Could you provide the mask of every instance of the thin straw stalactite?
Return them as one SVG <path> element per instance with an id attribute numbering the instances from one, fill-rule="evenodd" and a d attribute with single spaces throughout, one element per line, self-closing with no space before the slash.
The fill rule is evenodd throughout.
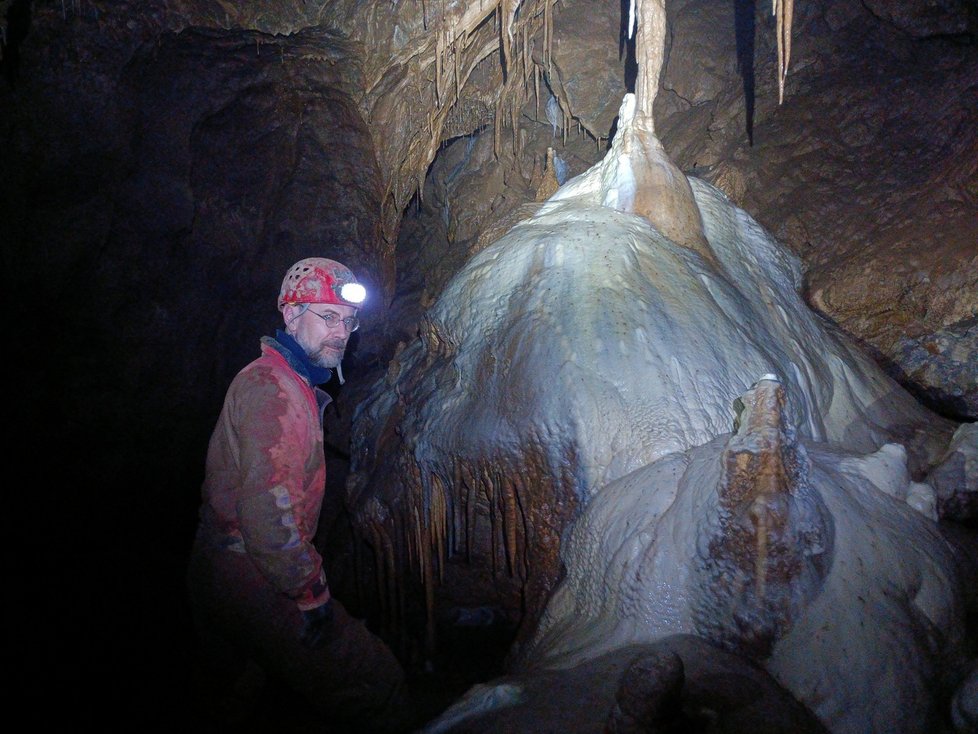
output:
<path id="1" fill-rule="evenodd" d="M 472 550 L 473 530 L 475 525 L 476 509 L 476 486 L 474 478 L 467 465 L 463 463 L 459 466 L 462 474 L 467 496 L 466 503 L 466 558 L 467 562 L 471 562 L 472 558 Z"/>
<path id="2" fill-rule="evenodd" d="M 513 63 L 512 59 L 514 38 L 512 30 L 513 26 L 513 21 L 519 2 L 516 0 L 500 0 L 499 4 L 500 20 L 500 46 L 502 46 L 504 66 L 504 79 L 508 79 L 513 70 Z"/>
<path id="3" fill-rule="evenodd" d="M 443 59 L 445 51 L 446 32 L 439 28 L 436 32 L 435 70 L 435 99 L 437 107 L 441 107 L 442 93 Z"/>
<path id="4" fill-rule="evenodd" d="M 544 19 L 543 23 L 544 43 L 544 66 L 546 73 L 550 74 L 551 68 L 552 34 L 553 30 L 552 7 L 550 0 L 544 0 Z"/>
<path id="5" fill-rule="evenodd" d="M 446 557 L 446 549 L 449 542 L 446 529 L 448 522 L 448 511 L 445 492 L 442 481 L 436 473 L 431 475 L 432 494 L 430 514 L 431 532 L 431 541 L 433 545 L 433 552 L 438 560 L 437 567 L 439 584 L 443 581 L 444 570 Z"/>
<path id="6" fill-rule="evenodd" d="M 498 525 L 499 521 L 495 508 L 496 498 L 495 488 L 490 474 L 490 470 L 488 464 L 482 463 L 479 467 L 481 486 L 487 501 L 489 511 L 491 530 L 491 547 L 492 573 L 494 577 L 499 572 L 498 554 L 498 546 L 497 539 L 500 529 Z"/>
<path id="7" fill-rule="evenodd" d="M 779 104 L 783 104 L 785 82 L 790 61 L 791 47 L 791 33 L 793 21 L 793 0 L 772 0 L 773 4 L 772 11 L 776 18 L 776 26 L 778 57 L 778 84 Z"/>
<path id="8" fill-rule="evenodd" d="M 540 87 L 539 89 L 541 71 L 539 66 L 534 65 L 534 90 L 536 107 L 535 108 L 535 119 L 539 120 L 539 115 Z"/>
<path id="9" fill-rule="evenodd" d="M 514 515 L 514 526 L 517 514 L 520 521 L 520 531 L 516 537 L 520 539 L 518 556 L 520 561 L 519 576 L 526 580 L 528 573 L 527 562 L 527 551 L 528 535 L 527 518 L 523 503 L 527 491 L 523 475 L 517 472 L 513 474 L 513 497 L 515 510 Z"/>
<path id="10" fill-rule="evenodd" d="M 515 483 L 502 480 L 501 490 L 504 522 L 506 553 L 507 562 L 510 575 L 516 575 L 516 567 L 517 537 L 517 513 L 518 505 L 515 495 Z"/>
<path id="11" fill-rule="evenodd" d="M 452 502 L 453 515 L 452 526 L 452 544 L 450 550 L 450 554 L 458 553 L 460 548 L 459 538 L 462 525 L 462 514 L 465 508 L 465 502 L 462 493 L 466 491 L 465 485 L 462 480 L 462 473 L 457 460 L 452 462 L 452 469 L 453 487 L 457 488 L 458 494 L 458 500 Z"/>
<path id="12" fill-rule="evenodd" d="M 455 96 L 454 103 L 457 104 L 461 95 L 461 84 L 460 57 L 465 44 L 465 37 L 456 39 L 452 45 L 455 88 Z"/>

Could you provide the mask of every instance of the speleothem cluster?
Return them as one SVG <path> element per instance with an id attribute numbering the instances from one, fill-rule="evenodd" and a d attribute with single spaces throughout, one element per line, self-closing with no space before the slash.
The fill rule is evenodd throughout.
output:
<path id="1" fill-rule="evenodd" d="M 646 169 L 662 170 L 630 96 L 622 103 L 620 132 L 604 161 L 558 190 L 537 212 L 470 260 L 427 314 L 421 338 L 402 351 L 359 415 L 350 499 L 387 579 L 420 577 L 429 624 L 436 614 L 440 577 L 456 558 L 449 586 L 490 584 L 471 604 L 494 602 L 522 622 L 513 656 L 514 674 L 575 668 L 618 650 L 690 634 L 760 664 L 834 731 L 929 731 L 942 716 L 939 688 L 956 686 L 966 665 L 964 580 L 975 570 L 962 562 L 934 524 L 937 495 L 922 479 L 941 461 L 956 426 L 928 412 L 848 341 L 807 308 L 798 293 L 801 267 L 780 245 L 716 189 L 695 179 L 683 180 L 693 197 L 642 198 Z M 655 223 L 674 221 L 692 202 L 704 239 L 667 238 Z M 481 695 L 471 715 L 503 704 Z M 885 710 L 872 703 L 879 687 L 890 691 Z"/>

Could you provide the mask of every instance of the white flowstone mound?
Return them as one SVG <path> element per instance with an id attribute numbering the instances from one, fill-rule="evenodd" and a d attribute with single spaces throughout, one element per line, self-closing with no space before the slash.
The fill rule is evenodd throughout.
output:
<path id="1" fill-rule="evenodd" d="M 603 485 L 665 455 L 697 446 L 732 430 L 734 401 L 762 375 L 772 372 L 783 382 L 800 436 L 868 453 L 893 440 L 906 446 L 915 466 L 936 457 L 944 448 L 953 426 L 929 413 L 857 349 L 805 305 L 798 292 L 802 277 L 800 264 L 742 210 L 711 185 L 691 179 L 707 237 L 719 267 L 664 238 L 646 219 L 605 206 L 610 190 L 631 186 L 634 162 L 624 165 L 613 147 L 605 161 L 563 186 L 539 211 L 475 257 L 458 273 L 428 315 L 435 331 L 451 352 L 450 375 L 429 375 L 424 381 L 437 397 L 418 409 L 424 428 L 417 435 L 417 457 L 457 450 L 464 454 L 481 445 L 517 445 L 529 439 L 556 446 L 555 437 L 575 445 L 583 472 L 580 490 L 585 497 Z M 420 343 L 402 361 L 420 360 Z"/>
<path id="2" fill-rule="evenodd" d="M 402 371 L 413 375 L 403 429 L 419 467 L 436 466 L 447 457 L 520 456 L 530 443 L 560 466 L 572 447 L 581 512 L 561 550 L 567 576 L 549 603 L 534 639 L 520 653 L 522 669 L 565 669 L 613 650 L 678 634 L 694 634 L 757 660 L 835 732 L 933 732 L 943 716 L 939 687 L 961 678 L 965 618 L 964 575 L 973 572 L 942 536 L 934 519 L 938 499 L 932 487 L 919 481 L 946 451 L 954 426 L 928 412 L 802 300 L 800 263 L 715 187 L 690 180 L 710 252 L 674 243 L 643 218 L 615 204 L 635 199 L 637 149 L 655 156 L 657 140 L 623 150 L 621 130 L 606 160 L 566 184 L 533 216 L 474 257 L 449 285 L 429 314 L 428 337 L 401 354 Z M 630 124 L 626 98 L 620 130 Z"/>

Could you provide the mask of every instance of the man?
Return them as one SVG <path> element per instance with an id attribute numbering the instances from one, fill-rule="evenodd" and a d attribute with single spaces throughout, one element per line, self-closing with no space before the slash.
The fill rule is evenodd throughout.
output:
<path id="1" fill-rule="evenodd" d="M 313 544 L 326 482 L 322 414 L 330 398 L 320 387 L 340 365 L 350 334 L 358 328 L 357 312 L 367 293 L 347 267 L 331 259 L 305 258 L 291 267 L 283 280 L 278 301 L 285 329 L 261 340 L 261 355 L 234 377 L 209 444 L 199 524 L 188 575 L 191 603 L 205 661 L 201 674 L 210 710 L 222 709 L 225 721 L 248 716 L 247 700 L 255 698 L 247 683 L 270 675 L 301 694 L 323 714 L 328 731 L 394 731 L 404 728 L 403 671 L 387 647 L 331 597 L 322 559 Z"/>

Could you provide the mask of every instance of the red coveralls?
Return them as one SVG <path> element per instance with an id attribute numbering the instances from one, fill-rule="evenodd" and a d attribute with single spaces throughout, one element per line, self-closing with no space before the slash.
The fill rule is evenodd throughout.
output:
<path id="1" fill-rule="evenodd" d="M 191 603 L 208 670 L 205 678 L 225 707 L 249 660 L 305 696 L 340 731 L 397 731 L 403 708 L 403 670 L 388 648 L 334 600 L 334 628 L 337 636 L 325 648 L 310 650 L 301 643 L 302 611 L 315 608 L 330 599 L 321 558 L 313 544 L 324 492 L 325 466 L 321 409 L 330 401 L 327 395 L 296 373 L 273 339 L 262 339 L 262 355 L 240 371 L 231 384 L 208 448 L 201 515 L 188 575 Z"/>

